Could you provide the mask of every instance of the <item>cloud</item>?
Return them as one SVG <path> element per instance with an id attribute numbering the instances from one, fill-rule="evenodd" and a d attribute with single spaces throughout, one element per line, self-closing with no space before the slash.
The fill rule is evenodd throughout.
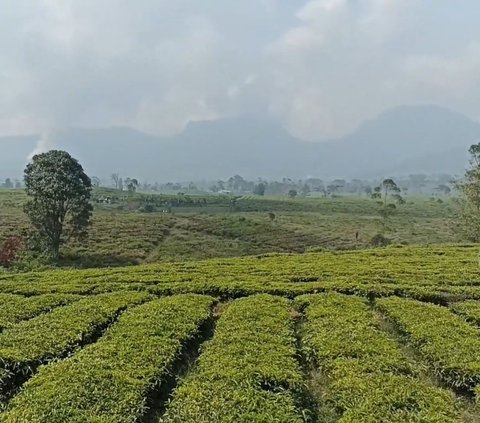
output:
<path id="1" fill-rule="evenodd" d="M 338 136 L 352 130 L 368 117 L 378 114 L 387 108 L 403 104 L 434 103 L 456 108 L 468 114 L 480 117 L 480 104 L 473 88 L 478 83 L 479 55 L 480 32 L 468 16 L 476 7 L 473 2 L 464 2 L 462 10 L 455 11 L 464 20 L 462 29 L 458 27 L 452 5 L 442 0 L 435 3 L 429 0 L 311 0 L 296 12 L 297 22 L 266 48 L 272 64 L 274 86 L 269 108 L 294 134 L 307 139 Z M 465 52 L 465 41 L 475 44 Z"/>
<path id="2" fill-rule="evenodd" d="M 480 101 L 476 92 L 479 77 L 480 29 L 475 18 L 480 12 L 480 3 L 466 0 L 461 7 L 446 0 L 277 0 L 248 0 L 232 3 L 216 0 L 207 3 L 190 0 L 82 0 L 4 0 L 0 20 L 0 134 L 47 132 L 63 127 L 125 125 L 149 132 L 164 135 L 179 132 L 189 120 L 211 119 L 237 114 L 268 111 L 297 136 L 307 139 L 319 139 L 342 134 L 354 129 L 360 122 L 386 108 L 406 103 L 438 103 L 480 117 Z"/>
<path id="3" fill-rule="evenodd" d="M 393 73 L 394 58 L 389 49 L 389 41 L 398 34 L 401 24 L 402 1 L 360 0 L 354 8 L 353 2 L 346 0 L 312 0 L 296 13 L 299 24 L 284 33 L 280 39 L 267 48 L 274 64 L 275 90 L 271 108 L 288 126 L 294 133 L 304 138 L 314 138 L 338 135 L 352 129 L 367 116 L 381 109 L 383 85 L 387 85 Z"/>
<path id="4" fill-rule="evenodd" d="M 480 83 L 480 39 L 478 43 L 474 43 L 459 50 L 457 54 L 449 57 L 430 55 L 416 55 L 407 57 L 403 63 L 402 70 L 408 77 L 408 83 L 404 84 L 403 91 L 408 95 L 414 95 L 421 99 L 438 103 L 447 103 L 451 107 L 461 109 L 467 107 L 471 110 L 480 111 L 480 99 L 477 94 L 478 87 Z"/>
<path id="5" fill-rule="evenodd" d="M 4 47 L 0 61 L 0 88 L 3 94 L 0 100 L 0 133 L 38 131 L 46 127 L 128 125 L 159 134 L 169 134 L 179 131 L 190 120 L 206 119 L 236 112 L 232 99 L 225 94 L 230 86 L 251 77 L 250 67 L 261 55 L 261 49 L 240 58 L 234 46 L 247 51 L 237 40 L 243 35 L 225 27 L 224 7 L 219 0 L 212 14 L 193 1 L 144 0 L 137 2 L 110 0 L 60 1 L 52 0 L 7 0 L 6 12 L 0 16 L 0 47 Z M 256 25 L 273 14 L 276 2 L 266 0 L 264 8 L 255 7 L 262 16 Z M 244 14 L 253 9 L 256 2 L 249 0 L 241 8 Z M 14 39 L 10 44 L 4 40 Z"/>

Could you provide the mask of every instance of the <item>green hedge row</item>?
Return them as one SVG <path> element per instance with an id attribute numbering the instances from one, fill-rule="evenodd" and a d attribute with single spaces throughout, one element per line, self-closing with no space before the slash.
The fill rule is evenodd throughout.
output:
<path id="1" fill-rule="evenodd" d="M 300 296 L 296 301 L 300 308 L 304 309 L 306 320 L 302 329 L 302 341 L 306 354 L 321 370 L 325 377 L 326 391 L 324 403 L 332 402 L 339 415 L 338 421 L 342 423 L 373 422 L 461 422 L 452 394 L 447 391 L 430 385 L 419 379 L 414 363 L 410 361 L 390 335 L 379 328 L 380 322 L 363 299 L 335 294 Z"/>
<path id="2" fill-rule="evenodd" d="M 23 283 L 1 284 L 0 289 L 1 293 L 25 296 L 39 296 L 49 294 L 70 294 L 83 296 L 120 291 L 131 290 L 139 290 L 144 289 L 144 284 L 140 283 L 128 283 L 121 281 L 117 283 L 82 283 L 71 281 L 66 276 L 62 283 L 57 280 L 53 283 L 47 281 L 31 283 L 29 282 Z M 64 277 L 61 274 L 56 277 Z"/>
<path id="3" fill-rule="evenodd" d="M 296 358 L 296 341 L 294 333 L 294 322 L 291 312 L 291 306 L 288 300 L 265 295 L 251 297 L 237 300 L 230 304 L 219 321 L 213 339 L 206 344 L 195 371 L 189 375 L 176 391 L 166 414 L 160 421 L 168 423 L 227 423 L 274 422 L 291 423 L 304 422 L 306 413 L 301 403 L 303 384 L 301 370 Z"/>
<path id="4" fill-rule="evenodd" d="M 46 289 L 50 286 L 58 289 L 67 284 L 79 289 L 82 285 L 91 288 L 122 282 L 147 283 L 170 283 L 196 281 L 247 280 L 254 282 L 270 282 L 274 284 L 294 282 L 302 284 L 311 280 L 315 285 L 327 284 L 352 283 L 358 285 L 372 284 L 376 285 L 423 286 L 441 290 L 456 286 L 461 287 L 480 287 L 480 276 L 478 270 L 478 245 L 463 245 L 442 246 L 438 245 L 425 247 L 391 247 L 383 249 L 310 253 L 300 255 L 292 254 L 275 254 L 250 257 L 142 265 L 130 267 L 103 269 L 57 270 L 14 274 L 8 273 L 0 274 L 0 292 L 11 292 L 17 289 L 26 289 L 40 286 Z"/>
<path id="5" fill-rule="evenodd" d="M 27 320 L 43 313 L 50 311 L 55 308 L 61 306 L 66 305 L 82 298 L 80 296 L 69 294 L 51 294 L 29 297 L 7 294 L 0 294 L 0 331 L 24 320 Z"/>
<path id="6" fill-rule="evenodd" d="M 63 284 L 44 282 L 21 284 L 14 284 L 10 287 L 4 284 L 0 288 L 4 292 L 20 295 L 35 296 L 50 294 L 65 295 L 69 294 L 80 295 L 96 295 L 102 293 L 125 291 L 144 291 L 160 296 L 175 295 L 193 293 L 231 299 L 264 293 L 292 298 L 302 295 L 331 292 L 375 298 L 394 296 L 421 300 L 445 305 L 451 302 L 469 299 L 480 299 L 480 287 L 468 285 L 454 285 L 450 286 L 432 285 L 422 285 L 421 279 L 417 285 L 385 282 L 372 283 L 360 282 L 343 278 L 339 276 L 337 280 L 321 281 L 310 281 L 308 276 L 297 276 L 298 282 L 283 282 L 275 281 L 276 277 L 270 276 L 267 271 L 261 279 L 257 276 L 253 278 L 248 275 L 231 276 L 227 275 L 219 277 L 213 273 L 201 273 L 186 277 L 189 281 L 171 281 L 169 277 L 165 282 L 160 283 L 147 280 L 143 281 L 131 282 L 131 279 L 141 278 L 141 272 L 136 273 L 132 270 L 130 276 L 126 271 L 124 276 L 119 275 L 119 280 L 115 282 L 101 282 L 81 283 L 73 282 L 66 280 Z"/>
<path id="7" fill-rule="evenodd" d="M 255 257 L 144 265 L 132 267 L 108 269 L 60 270 L 20 274 L 0 275 L 0 292 L 31 296 L 49 293 L 68 293 L 85 295 L 122 290 L 149 290 L 155 294 L 170 295 L 191 292 L 233 298 L 261 293 L 291 297 L 299 295 L 329 291 L 373 297 L 398 296 L 444 304 L 452 300 L 480 299 L 480 278 L 478 273 L 477 246 L 449 246 L 391 248 L 357 251 L 312 253 L 300 255 L 270 255 Z"/>
<path id="8" fill-rule="evenodd" d="M 1 421 L 7 423 L 19 422 L 40 423 L 88 422 L 114 423 L 135 422 L 146 412 L 148 395 L 158 386 L 162 387 L 168 373 L 174 370 L 172 366 L 181 353 L 183 345 L 197 334 L 200 326 L 210 318 L 214 299 L 210 297 L 191 295 L 187 295 L 156 300 L 125 312 L 97 343 L 89 345 L 68 359 L 42 367 L 36 376 L 29 380 L 20 394 L 12 400 Z"/>
<path id="9" fill-rule="evenodd" d="M 469 324 L 461 317 L 452 313 L 449 309 L 435 305 L 423 303 L 416 301 L 397 298 L 389 298 L 376 301 L 378 308 L 395 323 L 398 328 L 406 335 L 410 342 L 430 364 L 438 377 L 448 384 L 461 389 L 470 390 L 480 383 L 480 330 Z"/>
<path id="10" fill-rule="evenodd" d="M 459 302 L 451 304 L 452 311 L 466 319 L 467 321 L 472 323 L 480 327 L 480 301 L 470 300 L 469 301 Z M 480 406 L 480 386 L 475 387 L 475 395 L 476 399 L 477 407 Z"/>
<path id="11" fill-rule="evenodd" d="M 475 300 L 467 300 L 469 301 L 457 302 L 450 304 L 450 309 L 455 313 L 463 317 L 468 321 L 480 326 L 480 302 Z"/>
<path id="12" fill-rule="evenodd" d="M 77 346 L 86 342 L 116 318 L 116 316 L 128 306 L 144 302 L 152 297 L 144 293 L 130 292 L 120 292 L 118 293 L 104 294 L 83 299 L 66 306 L 55 309 L 49 313 L 43 314 L 29 320 L 21 322 L 0 333 L 0 366 L 14 375 L 22 373 L 28 376 L 38 365 L 62 356 L 69 352 Z"/>

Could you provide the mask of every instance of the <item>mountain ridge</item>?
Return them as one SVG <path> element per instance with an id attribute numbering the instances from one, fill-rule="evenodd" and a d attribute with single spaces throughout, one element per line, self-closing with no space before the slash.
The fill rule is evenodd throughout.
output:
<path id="1" fill-rule="evenodd" d="M 371 178 L 412 173 L 461 173 L 467 164 L 467 149 L 471 144 L 480 140 L 480 123 L 457 112 L 435 105 L 403 106 L 390 109 L 364 122 L 354 131 L 336 139 L 319 142 L 303 141 L 293 136 L 274 120 L 265 116 L 245 115 L 206 121 L 190 121 L 181 133 L 170 137 L 160 137 L 127 127 L 93 128 L 70 128 L 52 133 L 52 140 L 57 147 L 68 151 L 81 162 L 90 174 L 105 178 L 114 172 L 151 181 L 220 179 L 236 174 L 249 178 L 263 177 L 269 179 L 288 177 L 296 178 L 321 177 Z M 0 178 L 20 176 L 29 153 L 35 148 L 37 136 L 0 137 L 0 149 L 5 152 L 0 156 Z"/>

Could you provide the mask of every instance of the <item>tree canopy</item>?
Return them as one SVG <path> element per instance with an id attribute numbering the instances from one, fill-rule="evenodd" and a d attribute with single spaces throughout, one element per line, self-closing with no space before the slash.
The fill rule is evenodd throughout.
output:
<path id="1" fill-rule="evenodd" d="M 92 186 L 90 178 L 86 175 L 78 161 L 64 151 L 53 150 L 46 153 L 35 155 L 30 163 L 26 167 L 24 176 L 26 192 L 29 197 L 24 209 L 36 232 L 36 238 L 44 250 L 54 259 L 58 259 L 60 247 L 63 243 L 72 238 L 80 239 L 86 236 L 92 212 L 92 207 L 90 203 L 90 198 Z"/>
<path id="2" fill-rule="evenodd" d="M 388 203 L 389 199 L 393 200 L 399 204 L 403 204 L 404 200 L 400 193 L 401 193 L 401 189 L 397 185 L 393 179 L 389 178 L 384 179 L 380 185 L 374 188 L 373 192 L 371 195 L 373 199 L 378 199 L 383 206 L 384 207 L 389 207 L 393 208 L 396 206 L 392 203 Z"/>
<path id="3" fill-rule="evenodd" d="M 462 225 L 469 239 L 476 242 L 480 241 L 480 143 L 472 145 L 469 149 L 470 159 L 470 167 L 466 172 L 463 180 L 456 184 L 462 196 L 461 202 L 462 208 Z"/>

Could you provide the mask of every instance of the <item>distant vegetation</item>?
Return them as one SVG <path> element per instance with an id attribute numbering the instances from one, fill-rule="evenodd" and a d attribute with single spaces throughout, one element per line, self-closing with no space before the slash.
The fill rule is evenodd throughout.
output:
<path id="1" fill-rule="evenodd" d="M 480 405 L 480 343 L 476 326 L 480 323 L 478 249 L 477 245 L 431 245 L 464 241 L 461 223 L 466 221 L 466 207 L 475 212 L 480 155 L 475 155 L 465 179 L 455 186 L 441 179 L 407 179 L 418 184 L 415 190 L 401 178 L 376 181 L 246 181 L 238 175 L 205 191 L 192 183 L 166 194 L 146 189 L 136 178 L 113 177 L 114 187 L 103 187 L 98 178 L 88 178 L 78 162 L 60 151 L 37 157 L 26 170 L 25 189 L 0 188 L 0 262 L 15 271 L 0 273 L 0 420 L 5 423 L 82 421 L 175 423 L 275 421 L 292 423 L 385 421 L 476 422 Z M 32 243 L 32 226 L 44 243 Z M 91 269 L 41 269 L 53 265 Z M 58 234 L 54 245 L 50 233 Z"/>
<path id="2" fill-rule="evenodd" d="M 87 267 L 128 265 L 146 262 L 186 260 L 261 254 L 273 252 L 302 252 L 326 249 L 358 249 L 376 245 L 374 238 L 379 232 L 392 244 L 418 244 L 459 242 L 465 240 L 458 227 L 456 199 L 443 196 L 430 197 L 407 195 L 407 204 L 398 206 L 394 213 L 389 216 L 386 229 L 377 201 L 365 196 L 311 197 L 273 197 L 218 195 L 195 195 L 124 193 L 97 187 L 92 194 L 94 209 L 89 235 L 84 244 L 73 242 L 66 244 L 60 258 L 60 264 Z M 21 236 L 28 229 L 28 222 L 22 210 L 26 197 L 22 190 L 0 190 L 0 211 L 3 223 L 0 227 L 0 245 L 10 238 Z M 40 266 L 39 258 L 23 252 L 17 266 Z"/>
<path id="3" fill-rule="evenodd" d="M 17 182 L 6 179 L 0 192 L 0 209 L 4 223 L 0 229 L 0 267 L 26 269 L 52 264 L 87 267 L 128 265 L 145 262 L 185 260 L 263 254 L 273 252 L 302 252 L 329 249 L 356 249 L 376 246 L 458 242 L 469 236 L 459 231 L 457 192 L 463 193 L 465 186 L 455 182 L 451 174 L 431 176 L 416 174 L 394 179 L 373 180 L 345 179 L 322 180 L 317 178 L 248 181 L 239 175 L 213 182 L 188 182 L 151 183 L 113 173 L 109 181 L 84 175 L 81 165 L 64 152 L 57 152 L 78 166 L 62 167 L 56 158 L 53 165 L 36 166 L 36 161 L 55 152 L 40 155 L 27 167 L 25 175 L 26 193 L 32 197 L 29 201 Z M 28 221 L 21 210 L 27 211 Z"/>
<path id="4" fill-rule="evenodd" d="M 309 197 L 331 197 L 349 195 L 369 197 L 372 193 L 375 187 L 382 183 L 383 179 L 332 179 L 308 178 L 304 180 L 296 180 L 286 177 L 279 180 L 249 180 L 237 174 L 225 180 L 208 181 L 170 182 L 165 183 L 142 181 L 134 177 L 123 177 L 118 173 L 113 173 L 107 181 L 95 176 L 91 176 L 92 185 L 96 188 L 111 188 L 117 191 L 128 193 L 136 192 L 160 194 L 178 194 L 201 195 L 211 194 L 228 195 L 286 196 L 292 190 L 296 191 L 298 196 Z M 448 196 L 455 193 L 457 176 L 446 174 L 429 175 L 423 174 L 410 174 L 410 175 L 393 179 L 401 191 L 402 195 Z M 3 181 L 0 180 L 0 188 L 22 188 L 21 181 L 8 178 Z"/>

